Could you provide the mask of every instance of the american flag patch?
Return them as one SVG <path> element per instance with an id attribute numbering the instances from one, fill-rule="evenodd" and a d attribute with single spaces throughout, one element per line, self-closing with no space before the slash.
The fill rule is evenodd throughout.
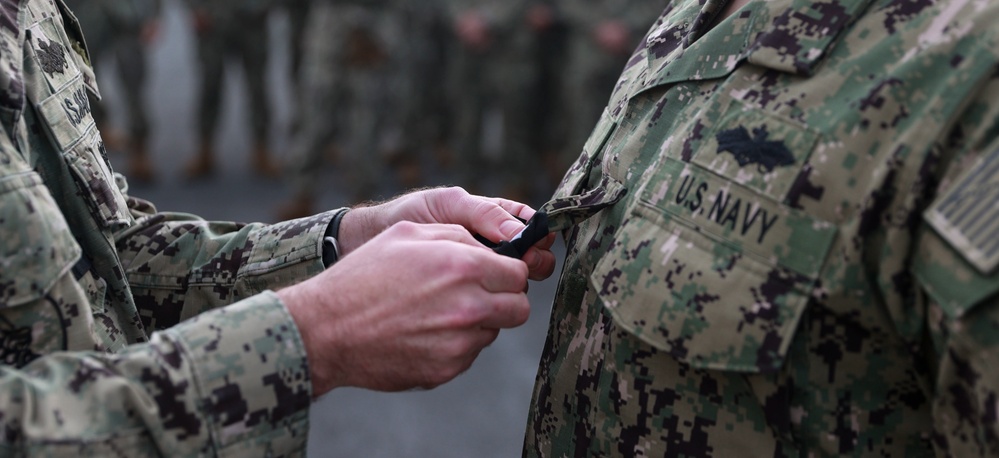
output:
<path id="1" fill-rule="evenodd" d="M 984 274 L 990 274 L 999 264 L 999 149 L 986 156 L 973 168 L 967 172 L 948 192 L 938 199 L 924 215 L 925 219 L 958 251 L 972 264 Z"/>

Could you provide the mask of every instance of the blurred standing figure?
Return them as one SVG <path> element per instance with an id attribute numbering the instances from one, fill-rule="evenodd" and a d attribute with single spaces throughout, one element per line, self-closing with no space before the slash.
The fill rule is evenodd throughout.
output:
<path id="1" fill-rule="evenodd" d="M 290 64 L 289 72 L 293 97 L 295 101 L 294 115 L 291 120 L 290 129 L 292 135 L 296 135 L 300 127 L 301 121 L 298 117 L 302 111 L 297 108 L 308 99 L 303 97 L 303 92 L 300 87 L 302 78 L 301 73 L 302 61 L 306 39 L 305 32 L 311 5 L 314 0 L 285 0 L 276 5 L 284 9 L 288 19 Z"/>
<path id="2" fill-rule="evenodd" d="M 129 155 L 128 173 L 131 179 L 146 182 L 154 179 L 153 167 L 148 154 L 149 123 L 143 93 L 146 76 L 146 63 L 145 48 L 157 37 L 160 0 L 66 0 L 67 4 L 87 31 L 87 43 L 95 67 L 109 56 L 113 57 L 124 97 L 124 102 L 127 110 L 128 128 L 127 138 L 123 139 L 114 134 L 110 126 L 106 107 L 90 93 L 90 101 L 93 116 L 110 149 L 124 149 Z M 104 85 L 104 78 L 99 78 Z"/>
<path id="3" fill-rule="evenodd" d="M 292 177 L 293 196 L 278 211 L 278 218 L 284 220 L 312 213 L 316 191 L 321 173 L 324 153 L 337 141 L 343 148 L 346 156 L 341 158 L 343 182 L 350 191 L 352 201 L 358 202 L 376 197 L 378 172 L 384 151 L 398 146 L 385 146 L 391 127 L 397 127 L 394 110 L 391 104 L 392 50 L 403 37 L 394 36 L 398 18 L 382 1 L 349 0 L 345 1 L 314 0 L 306 28 L 303 61 L 299 115 L 301 127 L 292 144 L 290 170 Z"/>
<path id="4" fill-rule="evenodd" d="M 292 83 L 297 92 L 300 79 L 300 71 L 303 54 L 305 34 L 304 33 L 310 9 L 311 0 L 283 0 L 279 5 L 285 9 L 289 20 L 291 69 Z"/>
<path id="5" fill-rule="evenodd" d="M 445 83 L 449 66 L 448 51 L 452 34 L 446 7 L 442 0 L 427 0 L 416 2 L 405 0 L 392 0 L 394 9 L 400 13 L 400 31 L 405 40 L 400 40 L 399 45 L 392 57 L 399 70 L 394 81 L 396 88 L 394 92 L 398 109 L 401 134 L 398 151 L 388 159 L 396 167 L 400 183 L 406 188 L 424 185 L 421 156 L 426 152 L 433 149 L 439 158 L 450 153 L 447 143 L 451 111 L 448 102 L 448 94 Z"/>
<path id="6" fill-rule="evenodd" d="M 214 173 L 214 138 L 217 128 L 222 104 L 223 82 L 227 57 L 235 57 L 241 61 L 247 82 L 253 138 L 251 165 L 256 174 L 269 177 L 277 177 L 280 171 L 271 160 L 269 150 L 270 108 L 265 79 L 268 56 L 268 17 L 272 5 L 271 0 L 186 0 L 191 12 L 195 30 L 201 78 L 198 112 L 199 145 L 196 155 L 186 164 L 185 173 L 189 178 L 204 178 Z"/>
<path id="7" fill-rule="evenodd" d="M 489 173 L 491 169 L 486 162 L 482 146 L 484 119 L 489 110 L 497 107 L 500 100 L 499 88 L 508 75 L 517 75 L 501 63 L 511 26 L 524 8 L 525 0 L 449 0 L 449 10 L 455 37 L 450 52 L 453 62 L 450 76 L 452 104 L 455 123 L 452 141 L 457 167 L 457 183 L 471 190 L 480 189 L 483 180 Z"/>
<path id="8" fill-rule="evenodd" d="M 568 29 L 568 61 L 564 78 L 565 91 L 562 101 L 567 137 L 560 169 L 565 169 L 578 155 L 593 126 L 600 117 L 622 68 L 626 64 L 631 52 L 652 22 L 651 18 L 657 17 L 664 7 L 666 2 L 647 0 L 557 0 L 564 15 Z"/>
<path id="9" fill-rule="evenodd" d="M 519 8 L 511 26 L 502 61 L 505 69 L 503 79 L 499 82 L 500 106 L 503 114 L 504 136 L 502 167 L 504 188 L 501 193 L 527 202 L 540 191 L 546 197 L 550 195 L 551 189 L 534 189 L 544 169 L 540 166 L 543 153 L 555 148 L 551 145 L 559 134 L 554 118 L 556 102 L 559 98 L 561 73 L 566 61 L 564 54 L 565 34 L 564 19 L 560 14 L 554 0 L 525 0 Z"/>

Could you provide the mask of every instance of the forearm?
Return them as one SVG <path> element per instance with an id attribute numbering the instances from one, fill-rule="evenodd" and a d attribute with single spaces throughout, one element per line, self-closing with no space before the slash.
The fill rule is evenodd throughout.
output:
<path id="1" fill-rule="evenodd" d="M 162 308 L 181 308 L 171 313 L 177 320 L 160 320 L 153 325 L 157 329 L 163 329 L 200 313 L 244 299 L 268 289 L 277 289 L 313 276 L 323 270 L 321 240 L 335 212 L 328 212 L 316 216 L 270 225 L 208 222 L 186 214 L 170 213 L 155 213 L 138 219 L 136 225 L 116 236 L 116 246 L 138 307 L 149 315 L 162 317 Z"/>

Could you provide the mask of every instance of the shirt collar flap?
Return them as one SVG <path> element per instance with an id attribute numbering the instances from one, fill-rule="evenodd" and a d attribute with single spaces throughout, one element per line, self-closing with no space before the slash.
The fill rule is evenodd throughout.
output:
<path id="1" fill-rule="evenodd" d="M 753 64 L 784 72 L 805 76 L 811 75 L 814 69 L 824 58 L 827 50 L 841 36 L 841 32 L 863 12 L 871 0 L 825 0 L 817 1 L 793 0 L 790 6 L 779 9 L 767 8 L 771 18 L 764 29 L 750 42 L 746 55 L 747 61 Z M 777 0 L 774 6 L 785 3 Z"/>

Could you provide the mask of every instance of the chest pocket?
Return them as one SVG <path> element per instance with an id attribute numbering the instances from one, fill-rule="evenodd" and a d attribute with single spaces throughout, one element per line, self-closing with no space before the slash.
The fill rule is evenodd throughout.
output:
<path id="1" fill-rule="evenodd" d="M 780 369 L 798 322 L 815 287 L 819 273 L 838 229 L 782 202 L 795 170 L 800 170 L 814 143 L 807 132 L 795 131 L 793 126 L 761 116 L 742 117 L 755 126 L 758 140 L 766 132 L 775 133 L 768 140 L 782 137 L 794 140 L 777 159 L 762 150 L 752 150 L 752 129 L 746 138 L 733 123 L 722 118 L 713 133 L 734 131 L 732 141 L 749 142 L 742 151 L 747 157 L 715 155 L 722 147 L 718 141 L 702 142 L 689 162 L 681 161 L 679 152 L 667 152 L 649 176 L 630 212 L 616 234 L 612 248 L 597 264 L 589 281 L 617 323 L 643 341 L 697 368 L 747 372 L 766 372 Z"/>
<path id="2" fill-rule="evenodd" d="M 69 40 L 54 18 L 50 17 L 28 28 L 26 51 L 31 53 L 36 81 L 45 84 L 36 84 L 29 93 L 29 97 L 34 104 L 53 144 L 63 155 L 79 188 L 86 197 L 91 211 L 99 223 L 108 229 L 131 221 L 124 197 L 114 184 L 115 178 L 105 152 L 103 143 L 92 115 L 83 73 L 75 51 L 68 46 Z"/>

